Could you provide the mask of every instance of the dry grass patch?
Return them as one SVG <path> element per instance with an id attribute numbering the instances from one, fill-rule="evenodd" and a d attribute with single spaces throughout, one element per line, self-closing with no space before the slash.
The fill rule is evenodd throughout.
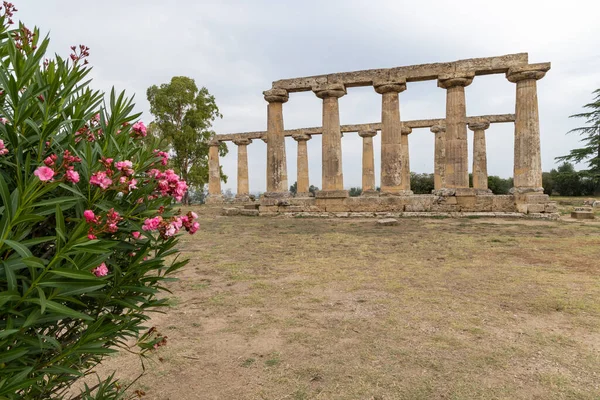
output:
<path id="1" fill-rule="evenodd" d="M 183 251 L 192 260 L 170 287 L 176 297 L 167 313 L 152 320 L 169 338 L 169 345 L 158 352 L 163 361 L 153 365 L 139 383 L 150 399 L 504 399 L 533 398 L 598 399 L 600 395 L 600 224 L 509 220 L 402 219 L 397 226 L 377 227 L 374 220 L 345 220 L 221 217 L 202 209 L 202 229 L 194 236 L 184 238 Z M 120 374 L 135 378 L 138 364 L 129 354 L 107 359 L 102 369 L 118 369 Z"/>

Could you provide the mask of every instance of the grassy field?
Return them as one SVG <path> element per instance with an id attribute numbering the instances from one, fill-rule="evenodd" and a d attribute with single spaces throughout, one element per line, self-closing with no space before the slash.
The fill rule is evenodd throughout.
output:
<path id="1" fill-rule="evenodd" d="M 183 237 L 183 253 L 192 260 L 170 287 L 173 292 L 168 313 L 157 315 L 152 321 L 168 338 L 168 345 L 157 350 L 154 362 L 147 365 L 147 373 L 131 387 L 146 392 L 145 399 L 599 399 L 600 395 L 600 222 L 588 222 L 482 219 L 400 219 L 398 226 L 378 227 L 374 220 L 220 217 L 214 211 L 200 208 L 201 229 L 196 235 Z M 127 384 L 142 370 L 136 357 L 125 354 L 109 357 L 99 371 L 104 374 L 115 369 Z"/>

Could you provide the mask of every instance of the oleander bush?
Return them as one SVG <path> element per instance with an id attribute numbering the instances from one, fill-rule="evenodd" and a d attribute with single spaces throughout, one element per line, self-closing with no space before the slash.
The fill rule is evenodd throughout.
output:
<path id="1" fill-rule="evenodd" d="M 103 357 L 122 348 L 144 355 L 167 342 L 166 338 L 145 324 L 149 313 L 165 305 L 164 284 L 186 262 L 177 260 L 177 232 L 193 233 L 199 228 L 193 212 L 181 216 L 173 205 L 185 195 L 188 186 L 171 170 L 164 170 L 168 154 L 156 147 L 141 145 L 149 139 L 131 100 L 113 90 L 108 97 L 90 87 L 87 46 L 72 47 L 70 57 L 45 59 L 49 38 L 41 38 L 38 28 L 30 30 L 20 23 L 15 27 L 11 21 L 15 8 L 5 1 L 0 10 L 0 217 L 0 399 L 93 398 L 122 398 L 123 389 L 113 375 L 83 388 L 82 393 L 73 393 L 72 382 L 90 373 Z"/>

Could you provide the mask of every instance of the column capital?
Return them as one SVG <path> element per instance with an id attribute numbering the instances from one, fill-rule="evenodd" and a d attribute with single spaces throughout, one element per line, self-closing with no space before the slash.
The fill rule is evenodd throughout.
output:
<path id="1" fill-rule="evenodd" d="M 373 80 L 373 86 L 375 91 L 380 94 L 387 93 L 398 93 L 403 92 L 406 88 L 406 78 L 400 78 L 392 81 L 390 80 Z"/>
<path id="2" fill-rule="evenodd" d="M 471 84 L 475 76 L 473 72 L 469 73 L 456 73 L 440 75 L 438 78 L 438 84 L 437 82 L 438 87 L 446 89 L 459 86 L 465 87 Z"/>
<path id="3" fill-rule="evenodd" d="M 402 126 L 401 129 L 401 134 L 404 135 L 410 135 L 408 134 L 412 133 L 412 130 L 414 130 L 410 127 L 406 126 Z"/>
<path id="4" fill-rule="evenodd" d="M 275 88 L 277 89 L 271 89 L 263 92 L 264 97 L 267 102 L 272 103 L 284 103 L 288 101 L 289 97 L 288 91 L 284 89 L 279 89 Z"/>
<path id="5" fill-rule="evenodd" d="M 479 131 L 483 130 L 484 131 L 488 129 L 490 125 L 490 121 L 482 120 L 484 121 L 472 122 L 468 123 L 467 125 L 470 130 L 475 131 Z"/>
<path id="6" fill-rule="evenodd" d="M 311 135 L 302 133 L 298 133 L 300 134 L 294 134 L 293 133 L 292 138 L 298 142 L 303 141 L 307 141 L 311 139 L 312 137 Z"/>
<path id="7" fill-rule="evenodd" d="M 551 67 L 551 63 L 540 63 L 538 64 L 531 64 L 519 67 L 514 67 L 509 69 L 506 73 L 506 78 L 511 82 L 515 83 L 522 80 L 526 80 L 531 79 L 538 80 L 544 77 L 546 73 Z"/>
<path id="8" fill-rule="evenodd" d="M 248 145 L 252 143 L 252 139 L 246 138 L 239 138 L 241 139 L 237 139 L 233 140 L 233 143 L 239 146 L 244 146 Z"/>
<path id="9" fill-rule="evenodd" d="M 346 94 L 346 89 L 344 85 L 340 83 L 328 83 L 324 84 L 319 84 L 313 87 L 312 90 L 316 96 L 322 99 L 330 97 L 340 98 Z"/>
<path id="10" fill-rule="evenodd" d="M 444 132 L 446 131 L 446 127 L 443 125 L 434 125 L 430 127 L 430 131 L 433 133 L 437 133 Z"/>
<path id="11" fill-rule="evenodd" d="M 264 136 L 260 138 L 264 143 L 267 143 L 267 138 L 268 137 Z"/>
<path id="12" fill-rule="evenodd" d="M 216 139 L 213 139 L 208 142 L 208 145 L 212 147 L 213 146 L 219 146 L 221 142 L 220 141 Z"/>
<path id="13" fill-rule="evenodd" d="M 362 130 L 364 131 L 359 131 L 358 134 L 359 136 L 364 138 L 367 137 L 372 137 L 376 136 L 377 132 L 376 130 Z"/>

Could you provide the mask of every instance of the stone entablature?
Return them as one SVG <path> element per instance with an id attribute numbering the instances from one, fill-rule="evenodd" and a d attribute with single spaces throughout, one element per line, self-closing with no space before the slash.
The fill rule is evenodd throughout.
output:
<path id="1" fill-rule="evenodd" d="M 232 141 L 242 139 L 259 139 L 266 138 L 267 131 L 254 131 L 252 132 L 246 132 L 215 135 L 214 139 L 221 142 Z M 511 123 L 515 121 L 515 114 L 497 114 L 495 115 L 487 115 L 467 117 L 467 123 L 476 123 L 482 120 L 485 120 L 491 123 Z M 340 129 L 342 133 L 347 133 L 373 130 L 377 131 L 381 131 L 382 124 L 379 121 L 374 123 L 340 125 Z M 446 119 L 421 119 L 415 120 L 401 121 L 402 126 L 414 129 L 421 128 L 428 128 L 437 125 L 443 125 Z M 321 126 L 304 128 L 284 130 L 284 136 L 289 137 L 300 134 L 317 135 L 321 135 L 323 130 Z"/>
<path id="2" fill-rule="evenodd" d="M 260 212 L 368 212 L 371 206 L 381 211 L 424 212 L 488 212 L 551 213 L 554 209 L 541 186 L 541 162 L 537 83 L 550 70 L 550 63 L 529 64 L 527 53 L 461 60 L 452 62 L 348 72 L 273 81 L 272 88 L 262 93 L 267 104 L 267 130 L 214 136 L 209 158 L 209 200 L 220 201 L 219 162 L 216 144 L 230 140 L 238 145 L 238 198 L 248 199 L 248 174 L 247 147 L 254 138 L 267 142 L 267 189 L 260 201 Z M 514 187 L 510 196 L 493 196 L 487 186 L 487 161 L 485 133 L 491 124 L 514 122 Z M 466 91 L 477 76 L 502 73 L 516 86 L 515 113 L 466 117 Z M 410 188 L 409 136 L 415 128 L 429 128 L 435 134 L 434 165 L 434 189 L 431 195 L 414 196 Z M 442 119 L 401 121 L 401 94 L 411 87 L 406 83 L 437 79 L 437 85 L 446 92 L 446 116 Z M 381 97 L 381 122 L 349 125 L 340 125 L 339 98 L 347 94 L 347 87 L 372 86 Z M 311 91 L 322 101 L 322 127 L 284 130 L 283 106 L 289 99 L 289 93 Z M 363 138 L 362 179 L 364 194 L 359 200 L 349 198 L 344 186 L 342 154 L 342 140 L 344 132 L 357 132 Z M 309 195 L 307 140 L 313 135 L 322 135 L 322 189 L 311 199 Z M 297 141 L 298 199 L 291 199 L 288 187 L 285 136 L 292 136 Z M 373 137 L 379 133 L 381 139 L 381 191 L 375 191 Z M 473 131 L 473 184 L 469 182 L 468 128 Z M 295 211 L 286 208 L 292 204 Z"/>

